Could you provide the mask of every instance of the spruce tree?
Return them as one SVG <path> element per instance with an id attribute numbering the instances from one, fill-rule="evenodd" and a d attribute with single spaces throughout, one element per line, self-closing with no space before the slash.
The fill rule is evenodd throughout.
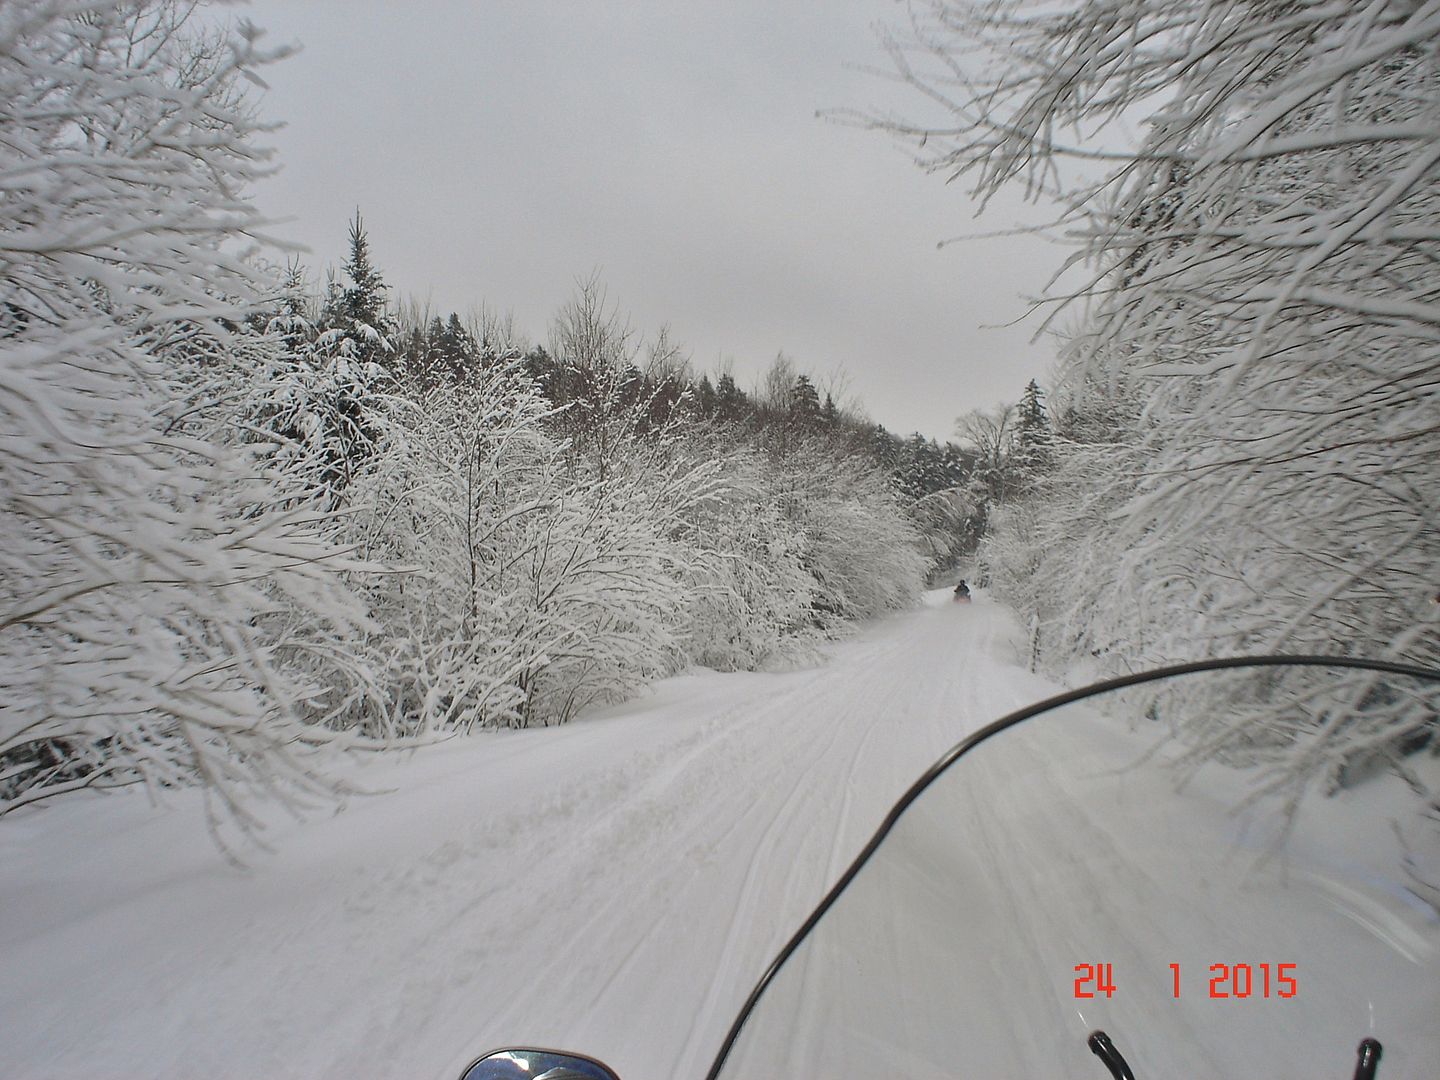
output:
<path id="1" fill-rule="evenodd" d="M 448 378 L 458 382 L 464 381 L 468 373 L 479 360 L 479 347 L 472 334 L 465 328 L 458 315 L 452 312 L 443 325 L 437 317 L 434 324 L 436 328 L 432 345 L 438 366 Z"/>
<path id="2" fill-rule="evenodd" d="M 400 365 L 398 324 L 389 313 L 385 283 L 370 259 L 368 238 L 358 209 L 349 231 L 350 256 L 342 267 L 344 284 L 331 279 L 314 346 L 314 370 L 307 393 L 310 418 L 302 428 L 317 492 L 326 508 L 338 507 L 355 476 L 373 457 L 383 437 L 385 396 L 395 388 L 394 372 Z"/>
<path id="3" fill-rule="evenodd" d="M 290 357 L 298 357 L 308 352 L 315 335 L 315 329 L 309 316 L 309 304 L 306 292 L 303 267 L 297 262 L 287 264 L 279 295 L 264 329 L 281 342 L 283 354 Z"/>
<path id="4" fill-rule="evenodd" d="M 803 373 L 796 377 L 791 393 L 787 421 L 791 426 L 801 430 L 814 430 L 819 427 L 821 419 L 821 408 L 817 392 L 810 379 Z"/>
<path id="5" fill-rule="evenodd" d="M 707 374 L 703 375 L 696 389 L 694 399 L 695 408 L 702 416 L 710 416 L 716 411 L 717 403 L 717 393 Z"/>
<path id="6" fill-rule="evenodd" d="M 871 438 L 871 455 L 882 465 L 892 470 L 897 467 L 900 457 L 900 441 L 882 425 L 878 424 L 872 429 Z"/>
<path id="7" fill-rule="evenodd" d="M 375 364 L 387 369 L 393 364 L 399 327 L 388 311 L 387 286 L 371 260 L 368 237 L 358 210 L 349 228 L 349 257 L 342 267 L 343 281 L 331 279 L 321 325 L 320 347 L 329 355 L 357 362 L 363 365 Z"/>
<path id="8" fill-rule="evenodd" d="M 1053 463 L 1053 431 L 1043 403 L 1043 394 L 1033 377 L 1026 386 L 1017 410 L 1015 444 L 1015 463 L 1023 484 L 1033 481 L 1039 473 L 1048 470 Z"/>
<path id="9" fill-rule="evenodd" d="M 716 413 L 720 420 L 728 422 L 737 422 L 743 419 L 748 409 L 748 402 L 745 394 L 736 385 L 732 376 L 728 372 L 721 375 L 718 381 L 716 391 Z"/>

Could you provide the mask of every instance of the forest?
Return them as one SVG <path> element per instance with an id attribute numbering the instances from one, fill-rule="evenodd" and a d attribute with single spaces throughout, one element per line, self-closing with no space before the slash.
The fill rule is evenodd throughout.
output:
<path id="1" fill-rule="evenodd" d="M 133 784 L 203 784 L 218 818 L 245 827 L 254 793 L 295 801 L 332 792 L 323 751 L 385 751 L 483 728 L 557 725 L 690 665 L 746 671 L 814 662 L 818 646 L 854 623 L 914 603 L 921 587 L 978 540 L 979 511 L 962 493 L 974 461 L 957 446 L 895 437 L 834 400 L 782 355 L 749 393 L 727 373 L 695 376 L 666 329 L 642 342 L 592 275 L 551 322 L 546 345 L 530 345 L 505 317 L 426 314 L 387 285 L 358 211 L 350 224 L 348 259 L 318 284 L 264 241 L 264 221 L 248 192 L 269 165 L 247 80 L 281 55 L 243 23 L 218 32 L 195 21 L 192 6 L 163 2 L 99 6 L 53 3 L 5 9 L 0 298 L 3 556 L 0 673 L 7 705 L 0 726 L 0 810 L 13 810 L 66 792 Z"/>
<path id="2" fill-rule="evenodd" d="M 1435 6 L 1390 0 L 1345 7 L 1236 2 L 920 5 L 887 42 L 895 70 L 945 115 L 936 125 L 854 113 L 847 120 L 910 142 L 922 165 L 988 195 L 1017 184 L 1055 202 L 1080 281 L 1044 303 L 1064 343 L 1054 370 L 1012 407 L 985 410 L 958 399 L 956 442 L 896 437 L 782 355 L 750 390 L 725 371 L 698 372 L 668 330 L 638 335 L 597 276 L 582 277 L 538 344 L 503 315 L 429 312 L 387 282 L 358 210 L 350 222 L 348 258 L 321 281 L 271 243 L 251 188 L 272 164 L 250 85 L 284 56 L 241 20 L 219 31 L 171 1 L 97 5 L 50 1 L 0 8 L 0 687 L 0 813 L 83 788 L 201 784 L 218 819 L 246 827 L 255 796 L 300 802 L 335 792 L 325 755 L 413 746 L 480 729 L 557 725 L 694 664 L 730 672 L 814 663 L 824 642 L 965 571 L 1020 615 L 1032 666 L 1055 673 L 1114 673 L 1166 661 L 1247 652 L 1323 652 L 1440 664 L 1440 103 Z M 1304 689 L 1238 682 L 1232 704 L 1156 701 L 1148 707 L 1185 728 L 1199 755 L 1268 762 L 1278 788 L 1305 784 L 1365 754 L 1396 764 L 1435 740 L 1435 708 L 1357 676 L 1346 716 L 1307 712 Z M 1139 119 L 1139 145 L 1113 153 L 1099 134 Z M 1287 724 L 1324 733 L 1303 761 L 1290 757 Z M 991 62 L 956 78 L 960 56 Z"/>

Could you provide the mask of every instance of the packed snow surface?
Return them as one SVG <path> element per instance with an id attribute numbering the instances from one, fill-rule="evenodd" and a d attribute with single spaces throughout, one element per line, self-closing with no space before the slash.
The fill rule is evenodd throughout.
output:
<path id="1" fill-rule="evenodd" d="M 504 1045 L 565 1046 L 605 1059 L 626 1080 L 702 1077 L 752 983 L 919 773 L 966 733 L 1057 688 L 1023 669 L 1006 615 L 983 598 L 961 606 L 937 592 L 923 609 L 872 625 L 812 669 L 779 674 L 693 673 L 663 681 L 642 699 L 561 728 L 489 734 L 347 768 L 356 783 L 376 792 L 300 821 L 277 817 L 264 835 L 270 850 L 242 849 L 243 867 L 226 860 L 208 836 L 198 792 L 170 793 L 158 807 L 140 791 L 62 799 L 0 821 L 0 1029 L 7 1077 L 455 1077 L 477 1053 Z M 1087 1026 L 1108 1026 L 1136 1065 L 1137 1048 L 1156 1066 L 1140 1080 L 1231 1069 L 1226 1047 L 1186 1060 L 1213 1019 L 1216 1043 L 1239 1044 L 1277 1023 L 1322 1031 L 1312 1050 L 1328 1067 L 1297 1061 L 1293 1075 L 1350 1075 L 1348 1055 L 1362 1036 L 1440 1016 L 1435 915 L 1385 872 L 1287 856 L 1284 880 L 1320 881 L 1303 903 L 1266 906 L 1264 885 L 1238 901 L 1219 888 L 1230 868 L 1192 847 L 1194 829 L 1235 837 L 1237 824 L 1218 801 L 1166 802 L 1169 781 L 1128 773 L 1122 797 L 1096 795 L 1094 785 L 1124 753 L 1126 733 L 1097 719 L 1048 741 L 1038 731 L 939 794 L 827 920 L 817 947 L 786 969 L 736 1058 L 737 1075 L 766 1076 L 765 1032 L 808 1025 L 788 1046 L 831 1075 L 830 1031 L 886 1023 L 894 1075 L 935 1075 L 936 1062 L 905 1056 L 908 1032 L 949 1023 L 972 1046 L 978 1018 L 990 1066 L 1023 1070 L 1026 1052 L 1078 1046 L 1072 1076 L 1105 1075 L 1082 1045 Z M 1303 992 L 1294 1000 L 1211 1009 L 1168 1000 L 1172 959 L 1202 992 L 1208 962 L 1298 962 Z M 1359 1021 L 1337 985 L 1379 940 L 1394 969 Z M 1440 1075 L 1440 1046 L 1432 1036 L 1386 1054 L 1381 1078 Z M 1074 964 L 1112 962 L 1121 988 L 1114 1001 L 1074 1001 Z M 909 984 L 836 976 L 834 964 L 917 975 Z M 1162 914 L 1202 906 L 1188 940 Z M 1347 835 L 1341 806 L 1326 806 L 1320 832 Z"/>

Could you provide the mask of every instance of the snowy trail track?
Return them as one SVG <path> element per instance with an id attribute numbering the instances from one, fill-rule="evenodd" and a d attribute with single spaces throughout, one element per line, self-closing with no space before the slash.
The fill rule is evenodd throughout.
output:
<path id="1" fill-rule="evenodd" d="M 819 667 L 783 675 L 697 673 L 663 681 L 648 696 L 564 728 L 476 736 L 356 770 L 356 781 L 388 793 L 354 800 L 344 813 L 274 826 L 271 853 L 251 852 L 248 871 L 227 865 L 208 840 L 194 791 L 156 811 L 140 792 L 70 800 L 0 823 L 0 1033 L 6 1077 L 408 1077 L 453 1080 L 475 1054 L 507 1044 L 558 1045 L 604 1058 L 627 1080 L 700 1080 L 753 982 L 919 774 L 971 730 L 1057 689 L 1018 667 L 1011 620 L 983 599 L 964 607 L 938 593 L 922 609 L 871 625 Z M 1357 876 L 1306 863 L 1322 875 L 1292 903 L 1236 887 L 1236 866 L 1222 859 L 1236 828 L 1224 810 L 1237 792 L 1181 801 L 1165 774 L 1114 771 L 1138 749 L 1124 726 L 1083 714 L 1051 726 L 1018 728 L 960 763 L 918 803 L 823 924 L 771 991 L 737 1052 L 738 1077 L 831 1076 L 872 1055 L 879 1075 L 948 1076 L 961 1061 L 976 1075 L 1044 1076 L 1034 1062 L 1081 1061 L 1079 1076 L 1104 1075 L 1082 1046 L 1090 1026 L 1111 1027 L 1143 1078 L 1247 1075 L 1244 1047 L 1281 1028 L 1304 1050 L 1275 1071 L 1276 1078 L 1348 1074 L 1348 1056 L 1370 1020 L 1412 1032 L 1381 1069 L 1384 1080 L 1433 1076 L 1440 1034 L 1416 1036 L 1440 1010 L 1440 926 Z M 1306 1002 L 1169 1001 L 1169 961 L 1200 977 L 1214 963 L 1301 961 Z M 1348 990 L 1379 936 L 1414 954 L 1364 1002 Z M 1114 1000 L 1077 1003 L 1070 994 L 1073 964 L 1112 963 L 1126 985 Z M 1323 839 L 1350 821 L 1340 799 L 1316 818 Z"/>
<path id="2" fill-rule="evenodd" d="M 733 1015 L 759 973 L 921 769 L 971 729 L 1044 692 L 1047 686 L 1014 666 L 1006 619 L 988 604 L 951 605 L 938 593 L 926 608 L 871 626 L 856 639 L 833 646 L 826 666 L 789 674 L 689 675 L 666 681 L 648 696 L 567 728 L 485 736 L 359 770 L 358 781 L 394 792 L 353 800 L 344 814 L 275 826 L 272 853 L 251 853 L 246 872 L 226 866 L 208 842 L 191 792 L 155 812 L 139 792 L 54 806 L 0 829 L 5 914 L 0 926 L 0 1016 L 9 1076 L 453 1076 L 478 1051 L 513 1042 L 573 1046 L 607 1059 L 628 1080 L 701 1076 Z"/>

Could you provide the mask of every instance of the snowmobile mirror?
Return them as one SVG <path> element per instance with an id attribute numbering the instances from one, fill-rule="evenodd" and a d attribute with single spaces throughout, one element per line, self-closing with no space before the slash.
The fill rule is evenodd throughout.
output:
<path id="1" fill-rule="evenodd" d="M 567 1052 L 532 1048 L 505 1048 L 486 1054 L 469 1066 L 462 1076 L 462 1080 L 619 1080 L 618 1076 L 604 1064 L 592 1058 Z"/>

